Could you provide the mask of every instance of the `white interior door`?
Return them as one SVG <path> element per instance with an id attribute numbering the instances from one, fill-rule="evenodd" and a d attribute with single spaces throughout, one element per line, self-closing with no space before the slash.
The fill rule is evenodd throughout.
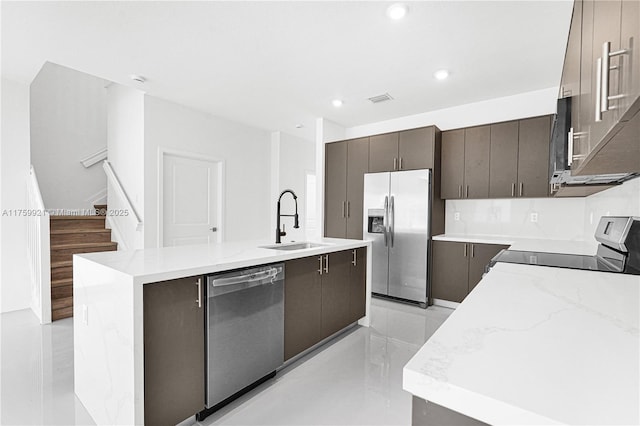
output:
<path id="1" fill-rule="evenodd" d="M 216 161 L 211 161 L 164 153 L 163 158 L 162 194 L 163 198 L 163 236 L 162 241 L 164 246 L 191 245 L 221 241 L 219 226 L 221 163 Z"/>

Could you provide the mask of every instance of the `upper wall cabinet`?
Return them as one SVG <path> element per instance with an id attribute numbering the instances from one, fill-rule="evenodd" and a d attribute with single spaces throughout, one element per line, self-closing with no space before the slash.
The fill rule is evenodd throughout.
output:
<path id="1" fill-rule="evenodd" d="M 361 138 L 351 140 L 326 144 L 325 149 L 325 237 L 343 238 L 362 239 L 363 196 L 364 174 L 368 172 L 369 166 L 369 138 Z"/>
<path id="2" fill-rule="evenodd" d="M 442 197 L 446 199 L 475 198 L 545 197 L 549 195 L 548 173 L 551 124 L 551 116 L 542 116 L 533 118 L 442 132 Z"/>
<path id="3" fill-rule="evenodd" d="M 640 138 L 629 138 L 623 128 L 636 117 L 640 108 L 640 14 L 640 3 L 636 0 L 575 0 L 563 72 L 561 96 L 572 98 L 572 142 L 573 153 L 571 169 L 573 175 L 584 175 L 606 173 L 640 172 Z M 579 76 L 576 90 L 576 68 Z"/>
<path id="4" fill-rule="evenodd" d="M 403 170 L 410 170 L 430 168 L 434 168 L 434 153 L 435 127 L 427 127 L 380 135 L 370 136 L 369 167 L 369 172 L 379 172 Z"/>
<path id="5" fill-rule="evenodd" d="M 442 133 L 442 179 L 441 194 L 443 199 L 476 198 L 487 198 L 489 193 L 490 126 L 480 126 L 471 128 L 448 131 Z"/>
<path id="6" fill-rule="evenodd" d="M 480 198 L 488 198 L 489 190 L 490 135 L 490 126 L 480 126 L 471 128 L 446 131 L 442 133 L 442 175 L 441 194 L 443 199 Z"/>

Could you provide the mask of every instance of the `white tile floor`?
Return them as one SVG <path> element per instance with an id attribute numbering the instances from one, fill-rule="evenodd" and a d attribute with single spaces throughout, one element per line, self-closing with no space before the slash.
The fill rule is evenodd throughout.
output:
<path id="1" fill-rule="evenodd" d="M 374 299 L 372 305 L 372 327 L 358 327 L 281 371 L 275 379 L 268 382 L 204 420 L 201 425 L 408 425 L 410 421 L 410 395 L 402 390 L 402 369 L 405 364 L 451 313 L 450 309 L 435 306 L 425 310 L 415 307 Z M 65 319 L 46 326 L 40 326 L 30 309 L 1 315 L 1 387 L 0 424 L 83 425 L 93 424 L 91 418 L 73 393 L 73 320 Z"/>

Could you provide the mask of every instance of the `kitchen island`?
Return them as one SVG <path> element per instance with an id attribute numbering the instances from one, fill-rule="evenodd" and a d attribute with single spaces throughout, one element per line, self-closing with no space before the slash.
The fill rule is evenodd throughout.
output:
<path id="1" fill-rule="evenodd" d="M 640 276 L 515 264 L 497 263 L 404 368 L 402 387 L 413 395 L 413 424 L 442 424 L 442 416 L 459 424 L 471 425 L 572 424 L 640 424 Z M 551 251 L 563 246 L 554 242 L 527 244 L 520 241 L 517 248 Z M 580 246 L 579 241 L 564 246 Z"/>
<path id="2" fill-rule="evenodd" d="M 366 259 L 366 288 L 364 298 L 364 316 L 357 322 L 367 327 L 369 323 L 370 289 L 370 243 L 365 241 L 326 238 L 313 241 L 312 247 L 295 250 L 277 250 L 269 247 L 271 243 L 264 241 L 229 243 L 74 255 L 74 380 L 75 392 L 97 424 L 145 424 L 145 370 L 145 334 L 144 289 L 159 283 L 173 282 L 179 284 L 181 279 L 190 279 L 181 287 L 188 288 L 188 309 L 198 309 L 202 295 L 198 279 L 208 274 L 305 258 L 326 258 L 333 253 L 353 251 L 355 265 L 356 250 L 361 250 Z M 195 350 L 189 347 L 177 348 L 186 352 Z M 179 389 L 168 389 L 167 392 L 179 393 Z M 184 419 L 197 412 L 197 410 L 185 415 Z M 329 263 L 327 259 L 324 266 L 328 271 Z M 315 271 L 318 267 L 315 259 L 313 266 Z M 205 378 L 200 381 L 204 387 Z"/>

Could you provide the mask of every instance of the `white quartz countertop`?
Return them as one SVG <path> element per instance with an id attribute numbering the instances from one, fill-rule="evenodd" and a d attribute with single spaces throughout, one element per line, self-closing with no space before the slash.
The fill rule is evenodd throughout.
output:
<path id="1" fill-rule="evenodd" d="M 525 238 L 510 236 L 477 235 L 465 234 L 442 234 L 431 237 L 433 240 L 444 241 L 460 242 L 509 245 L 510 250 L 532 251 L 552 253 L 563 253 L 585 255 L 595 255 L 598 244 L 596 240 L 590 241 L 559 240 L 541 239 Z"/>
<path id="2" fill-rule="evenodd" d="M 327 238 L 306 240 L 323 246 L 297 250 L 278 250 L 261 247 L 275 244 L 271 241 L 249 241 L 147 249 L 108 252 L 74 255 L 110 268 L 130 276 L 138 283 L 147 283 L 253 266 L 283 261 L 361 247 L 368 247 L 372 244 L 368 241 Z M 285 245 L 293 243 L 282 243 Z"/>
<path id="3" fill-rule="evenodd" d="M 640 424 L 640 276 L 525 265 L 498 263 L 404 368 L 403 388 L 412 394 L 484 422 L 496 425 L 539 424 L 617 424 Z"/>

